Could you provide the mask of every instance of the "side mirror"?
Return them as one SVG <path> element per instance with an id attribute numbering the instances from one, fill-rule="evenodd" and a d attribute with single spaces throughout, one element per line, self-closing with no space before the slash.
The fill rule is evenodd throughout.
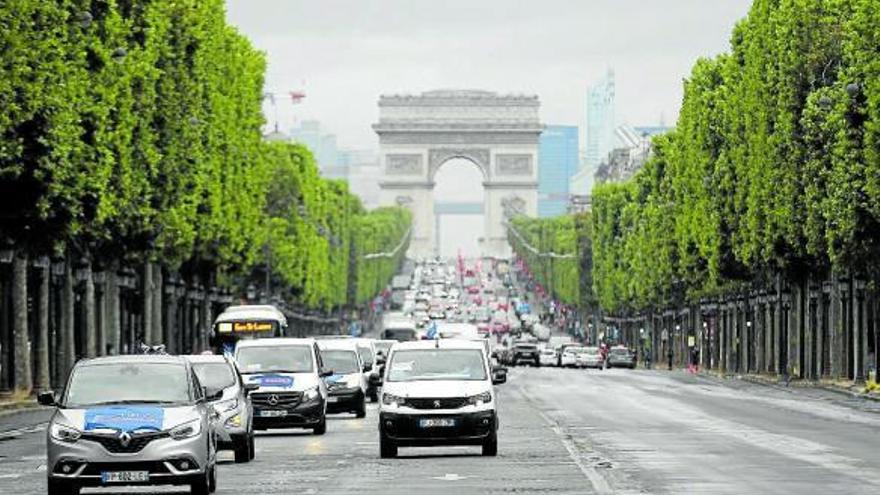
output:
<path id="1" fill-rule="evenodd" d="M 334 373 L 334 371 L 332 370 L 323 370 L 319 373 L 319 377 L 324 378 L 332 376 Z"/>
<path id="2" fill-rule="evenodd" d="M 55 398 L 54 392 L 50 390 L 51 391 L 45 391 L 38 394 L 37 399 L 38 404 L 45 406 L 53 406 L 57 405 Z"/>
<path id="3" fill-rule="evenodd" d="M 215 401 L 221 399 L 223 395 L 223 389 L 218 389 L 206 388 L 206 399 L 209 401 Z"/>
<path id="4" fill-rule="evenodd" d="M 366 372 L 371 372 L 373 367 L 371 363 L 365 363 L 363 367 L 363 371 Z"/>
<path id="5" fill-rule="evenodd" d="M 260 385 L 257 383 L 250 382 L 245 384 L 244 385 L 244 390 L 246 395 L 259 389 Z"/>

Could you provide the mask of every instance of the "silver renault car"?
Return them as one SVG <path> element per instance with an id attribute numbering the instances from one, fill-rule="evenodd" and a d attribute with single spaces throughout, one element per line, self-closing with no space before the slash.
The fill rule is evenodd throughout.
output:
<path id="1" fill-rule="evenodd" d="M 57 396 L 51 392 L 41 393 L 39 399 L 40 404 L 57 406 L 47 428 L 47 470 L 49 494 L 78 494 L 82 487 L 102 487 L 122 485 L 189 485 L 193 494 L 208 494 L 216 489 L 216 413 L 189 362 L 180 357 L 163 355 L 105 357 L 79 361 L 72 370 L 63 393 Z"/>

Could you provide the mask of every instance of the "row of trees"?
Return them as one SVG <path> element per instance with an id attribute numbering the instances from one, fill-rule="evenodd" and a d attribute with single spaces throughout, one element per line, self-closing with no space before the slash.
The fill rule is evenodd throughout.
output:
<path id="1" fill-rule="evenodd" d="M 559 301 L 569 306 L 585 309 L 592 305 L 591 276 L 591 224 L 589 212 L 548 218 L 532 218 L 521 216 L 512 218 L 508 227 L 508 241 L 517 257 L 522 259 L 541 289 Z"/>
<path id="2" fill-rule="evenodd" d="M 368 213 L 343 182 L 322 180 L 309 150 L 292 144 L 265 141 L 261 135 L 265 57 L 226 21 L 223 0 L 58 0 L 16 0 L 0 6 L 0 54 L 0 199 L 0 251 L 13 253 L 0 290 L 3 370 L 7 385 L 29 391 L 34 370 L 42 388 L 55 353 L 40 350 L 32 360 L 31 343 L 38 349 L 55 344 L 69 347 L 67 362 L 79 355 L 103 354 L 107 349 L 95 341 L 121 325 L 119 311 L 106 315 L 95 307 L 95 283 L 110 284 L 98 291 L 120 304 L 112 288 L 133 267 L 141 300 L 137 308 L 142 339 L 160 340 L 170 319 L 162 313 L 162 292 L 172 282 L 216 303 L 218 293 L 242 297 L 255 285 L 302 308 L 324 312 L 364 302 L 384 286 L 406 249 L 410 213 L 396 207 Z M 49 287 L 27 285 L 35 269 L 47 280 L 49 266 L 62 265 L 57 298 Z M 211 314 L 203 310 L 197 324 L 203 334 Z M 55 331 L 65 338 L 53 341 Z"/>
<path id="3" fill-rule="evenodd" d="M 805 2 L 797 0 L 755 0 L 749 14 L 733 30 L 730 53 L 698 61 L 686 83 L 679 121 L 674 131 L 655 139 L 653 157 L 631 182 L 598 186 L 593 192 L 594 290 L 603 309 L 628 318 L 702 304 L 702 316 L 692 311 L 673 324 L 679 312 L 660 324 L 668 333 L 679 327 L 705 342 L 706 360 L 728 369 L 767 371 L 813 377 L 828 374 L 858 378 L 876 364 L 876 284 L 880 277 L 880 64 L 876 55 L 880 34 L 880 5 L 871 0 Z"/>

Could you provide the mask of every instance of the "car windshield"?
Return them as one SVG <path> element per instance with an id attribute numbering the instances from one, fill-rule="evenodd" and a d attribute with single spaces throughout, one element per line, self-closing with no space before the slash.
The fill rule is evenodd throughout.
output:
<path id="1" fill-rule="evenodd" d="M 486 379 L 486 373 L 482 350 L 474 349 L 421 349 L 397 351 L 393 354 L 388 375 L 388 382 L 401 382 L 421 380 L 461 380 L 478 381 Z"/>
<path id="2" fill-rule="evenodd" d="M 191 401 L 188 376 L 185 365 L 174 363 L 133 363 L 96 364 L 75 367 L 70 379 L 66 396 L 66 407 L 79 408 L 100 405 L 141 403 L 166 404 L 184 404 Z"/>
<path id="3" fill-rule="evenodd" d="M 584 348 L 580 351 L 585 354 L 594 355 L 599 354 L 599 349 L 595 347 L 587 347 L 589 348 Z"/>
<path id="4" fill-rule="evenodd" d="M 348 350 L 321 350 L 321 356 L 325 369 L 331 370 L 336 374 L 347 374 L 359 372 L 357 356 L 354 351 Z"/>
<path id="5" fill-rule="evenodd" d="M 274 346 L 252 346 L 240 347 L 237 352 L 236 358 L 243 373 L 275 372 L 304 373 L 313 371 L 311 348 L 305 345 L 285 346 L 272 345 Z"/>
<path id="6" fill-rule="evenodd" d="M 235 385 L 235 376 L 232 368 L 228 363 L 215 362 L 210 363 L 193 363 L 192 366 L 198 378 L 201 385 L 209 389 L 215 390 L 221 390 Z"/>

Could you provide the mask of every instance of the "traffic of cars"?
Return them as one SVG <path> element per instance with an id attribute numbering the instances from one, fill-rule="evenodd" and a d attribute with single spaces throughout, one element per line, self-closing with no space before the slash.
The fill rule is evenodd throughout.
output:
<path id="1" fill-rule="evenodd" d="M 507 382 L 507 365 L 555 366 L 585 368 L 635 367 L 636 356 L 624 348 L 585 347 L 568 340 L 559 342 L 518 297 L 507 270 L 429 260 L 417 265 L 409 278 L 394 277 L 392 311 L 384 313 L 375 337 L 338 335 L 291 338 L 285 314 L 271 306 L 230 306 L 216 318 L 210 337 L 212 351 L 190 356 L 169 356 L 161 347 L 143 347 L 141 354 L 79 360 L 62 391 L 41 393 L 39 403 L 56 407 L 47 432 L 47 477 L 49 494 L 75 494 L 85 487 L 140 485 L 187 485 L 192 493 L 204 494 L 216 491 L 218 451 L 231 450 L 236 464 L 254 460 L 259 431 L 281 429 L 305 429 L 316 435 L 327 434 L 327 414 L 350 414 L 365 419 L 368 401 L 378 403 L 379 456 L 395 458 L 401 448 L 417 446 L 478 445 L 483 456 L 498 455 L 499 414 L 494 386 Z"/>

